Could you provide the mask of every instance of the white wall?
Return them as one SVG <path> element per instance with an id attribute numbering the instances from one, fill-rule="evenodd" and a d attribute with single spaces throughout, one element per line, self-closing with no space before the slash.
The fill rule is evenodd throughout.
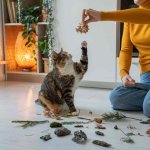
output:
<path id="1" fill-rule="evenodd" d="M 73 54 L 74 59 L 75 61 L 79 61 L 80 55 L 81 54 L 80 45 L 81 41 L 86 40 L 88 43 L 89 66 L 88 72 L 84 78 L 84 80 L 90 81 L 111 82 L 115 82 L 116 72 L 116 23 L 110 22 L 102 22 L 94 23 L 90 25 L 90 30 L 86 35 L 82 35 L 76 32 L 75 29 L 77 26 L 81 21 L 82 11 L 85 8 L 92 8 L 98 10 L 108 11 L 117 9 L 117 0 L 57 0 L 56 3 L 56 15 L 57 19 L 56 22 L 58 37 L 57 39 L 62 48 L 63 48 Z"/>

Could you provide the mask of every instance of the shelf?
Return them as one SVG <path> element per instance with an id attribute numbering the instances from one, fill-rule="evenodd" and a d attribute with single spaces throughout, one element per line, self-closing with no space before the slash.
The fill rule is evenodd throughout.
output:
<path id="1" fill-rule="evenodd" d="M 7 79 L 8 81 L 12 81 L 27 82 L 42 83 L 42 82 L 44 78 L 47 74 L 45 73 L 40 73 L 26 72 L 8 72 L 7 75 Z"/>
<path id="2" fill-rule="evenodd" d="M 48 73 L 42 73 L 32 72 L 34 71 L 29 72 L 17 71 L 9 71 L 6 73 L 11 74 L 27 74 L 31 75 L 29 74 L 34 75 L 46 75 Z"/>
<path id="3" fill-rule="evenodd" d="M 23 26 L 23 24 L 19 23 L 5 23 L 5 26 Z"/>
<path id="4" fill-rule="evenodd" d="M 21 23 L 5 23 L 5 26 L 23 26 L 23 24 Z M 48 22 L 40 22 L 36 25 L 48 25 Z"/>

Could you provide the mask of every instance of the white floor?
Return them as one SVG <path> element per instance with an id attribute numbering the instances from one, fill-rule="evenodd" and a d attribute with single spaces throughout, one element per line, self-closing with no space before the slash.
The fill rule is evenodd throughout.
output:
<path id="1" fill-rule="evenodd" d="M 113 123 L 108 122 L 104 123 L 107 129 L 103 131 L 106 136 L 102 137 L 95 135 L 95 124 L 91 123 L 86 129 L 86 125 L 82 130 L 85 131 L 88 137 L 88 142 L 84 145 L 80 145 L 75 143 L 71 140 L 73 136 L 74 131 L 79 130 L 71 126 L 66 126 L 67 128 L 72 130 L 72 134 L 66 137 L 61 138 L 54 136 L 54 129 L 49 129 L 49 123 L 35 126 L 30 128 L 24 129 L 21 128 L 16 124 L 11 123 L 12 120 L 43 120 L 47 119 L 42 115 L 42 108 L 34 103 L 34 101 L 37 97 L 40 84 L 30 83 L 8 82 L 0 82 L 0 150 L 55 150 L 53 149 L 60 150 L 104 150 L 109 148 L 100 147 L 92 144 L 92 140 L 100 140 L 105 141 L 113 145 L 110 149 L 119 150 L 150 150 L 150 138 L 145 134 L 146 130 L 150 128 L 150 125 L 143 125 L 138 122 L 140 121 L 134 121 L 129 119 L 121 122 Z M 81 116 L 92 118 L 106 112 L 112 111 L 110 103 L 108 98 L 110 91 L 106 90 L 95 89 L 83 88 L 79 88 L 76 93 L 75 97 L 75 101 L 77 108 L 81 110 Z M 135 142 L 134 144 L 123 143 L 120 139 L 125 136 L 119 131 L 113 128 L 116 124 L 127 133 L 129 132 L 140 133 L 145 136 L 132 136 Z M 147 118 L 143 116 L 142 112 L 124 112 L 126 115 L 135 117 L 146 120 Z M 51 132 L 52 140 L 45 142 L 40 139 L 40 135 L 41 136 Z M 137 129 L 132 130 L 127 128 L 130 125 L 135 126 Z M 70 118 L 69 121 L 78 120 L 75 118 Z M 89 115 L 89 111 L 93 111 L 93 115 Z M 50 123 L 53 120 L 49 119 Z"/>

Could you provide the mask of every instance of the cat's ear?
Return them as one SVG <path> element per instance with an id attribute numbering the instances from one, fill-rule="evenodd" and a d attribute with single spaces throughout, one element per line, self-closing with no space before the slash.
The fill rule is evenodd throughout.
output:
<path id="1" fill-rule="evenodd" d="M 56 59 L 57 59 L 58 55 L 56 51 L 53 51 L 52 54 L 52 58 L 54 62 Z"/>

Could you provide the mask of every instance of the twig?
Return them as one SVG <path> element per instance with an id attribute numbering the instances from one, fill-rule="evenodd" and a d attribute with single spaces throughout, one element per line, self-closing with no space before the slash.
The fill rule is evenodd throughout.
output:
<path id="1" fill-rule="evenodd" d="M 28 120 L 24 121 L 14 120 L 16 121 L 12 121 L 12 123 L 18 123 L 23 124 L 20 126 L 24 128 L 31 127 L 32 127 L 36 125 L 45 123 L 49 123 L 49 121 L 48 120 L 40 121 L 30 121 Z"/>

